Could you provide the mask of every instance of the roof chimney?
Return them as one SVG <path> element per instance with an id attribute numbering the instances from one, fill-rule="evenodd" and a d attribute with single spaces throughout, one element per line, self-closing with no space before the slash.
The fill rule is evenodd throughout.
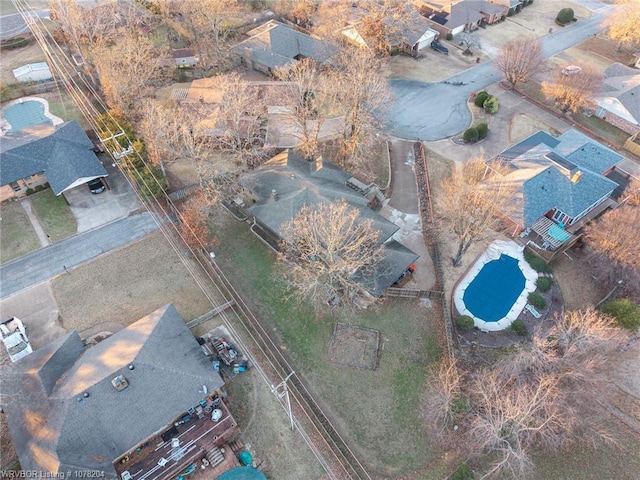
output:
<path id="1" fill-rule="evenodd" d="M 113 387 L 114 387 L 116 391 L 121 391 L 125 389 L 129 386 L 128 382 L 124 376 L 122 375 L 118 375 L 118 376 L 112 379 L 111 383 Z"/>
<path id="2" fill-rule="evenodd" d="M 575 184 L 579 182 L 583 175 L 583 173 L 582 172 L 578 170 L 571 176 L 571 182 Z"/>
<path id="3" fill-rule="evenodd" d="M 278 199 L 278 193 L 276 189 L 272 189 L 271 192 L 271 199 L 275 201 L 276 200 Z"/>

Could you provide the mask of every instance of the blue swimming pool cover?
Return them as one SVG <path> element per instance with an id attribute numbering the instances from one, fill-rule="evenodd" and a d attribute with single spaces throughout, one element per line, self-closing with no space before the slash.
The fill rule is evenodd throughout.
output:
<path id="1" fill-rule="evenodd" d="M 251 467 L 237 467 L 233 469 L 226 472 L 217 478 L 216 480 L 266 480 L 265 475 L 261 471 Z"/>
<path id="2" fill-rule="evenodd" d="M 38 101 L 28 100 L 21 103 L 17 103 L 9 107 L 4 111 L 3 115 L 7 122 L 11 123 L 11 131 L 14 132 L 39 123 L 52 123 L 50 119 L 46 117 L 44 113 L 45 109 L 44 105 Z"/>
<path id="3" fill-rule="evenodd" d="M 466 307 L 472 315 L 487 322 L 496 322 L 505 317 L 525 288 L 525 277 L 518 264 L 518 260 L 506 254 L 502 254 L 499 258 L 486 263 L 464 291 L 463 300 Z"/>

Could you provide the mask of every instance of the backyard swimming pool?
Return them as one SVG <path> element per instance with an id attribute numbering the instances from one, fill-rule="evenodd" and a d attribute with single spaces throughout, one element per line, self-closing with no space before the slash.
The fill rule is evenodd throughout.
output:
<path id="1" fill-rule="evenodd" d="M 518 317 L 527 303 L 528 294 L 536 289 L 535 285 L 538 275 L 529 265 L 524 258 L 523 252 L 525 248 L 511 241 L 498 241 L 492 243 L 469 270 L 454 291 L 454 302 L 459 314 L 473 317 L 475 326 L 484 331 L 496 331 L 505 329 Z"/>
<path id="2" fill-rule="evenodd" d="M 48 102 L 42 98 L 34 97 L 26 97 L 10 103 L 2 109 L 2 126 L 4 131 L 13 132 L 38 124 L 45 123 L 56 125 L 63 123 L 63 120 L 49 113 Z"/>

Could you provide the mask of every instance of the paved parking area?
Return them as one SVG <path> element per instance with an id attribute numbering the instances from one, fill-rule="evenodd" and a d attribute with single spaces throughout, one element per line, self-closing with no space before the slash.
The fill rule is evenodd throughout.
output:
<path id="1" fill-rule="evenodd" d="M 106 156 L 100 155 L 102 162 L 109 174 L 106 181 L 110 188 L 99 194 L 92 194 L 87 186 L 81 186 L 64 193 L 66 199 L 77 221 L 78 226 L 77 233 L 81 233 L 127 216 L 134 211 L 142 208 L 142 204 L 122 173 L 110 163 Z"/>
<path id="2" fill-rule="evenodd" d="M 59 320 L 59 311 L 49 281 L 31 288 L 11 297 L 0 301 L 0 308 L 3 320 L 16 317 L 22 320 L 27 330 L 27 334 L 34 350 L 51 342 L 66 333 Z M 0 364 L 6 353 L 5 349 L 0 347 Z"/>

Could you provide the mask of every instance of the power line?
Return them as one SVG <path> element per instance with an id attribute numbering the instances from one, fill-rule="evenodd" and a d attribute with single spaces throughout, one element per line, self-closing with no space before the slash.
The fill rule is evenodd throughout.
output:
<path id="1" fill-rule="evenodd" d="M 227 302 L 229 297 L 235 298 L 241 314 L 233 308 L 234 315 L 266 362 L 271 372 L 280 380 L 293 376 L 293 369 L 273 341 L 213 260 L 208 258 L 213 274 L 194 249 L 190 246 L 172 219 L 181 221 L 181 215 L 145 158 L 132 147 L 132 141 L 94 88 L 72 65 L 68 56 L 51 36 L 43 22 L 24 0 L 12 0 L 50 62 L 52 72 L 60 80 L 87 122 L 96 133 L 101 132 L 107 152 L 156 223 L 171 247 L 208 300 L 215 307 L 221 304 L 209 288 L 212 284 L 223 299 Z M 340 468 L 349 478 L 371 478 L 298 377 L 294 375 L 291 396 L 297 406 L 296 410 L 306 417 L 317 434 L 312 437 L 283 401 L 279 398 L 281 404 L 290 416 L 291 421 L 330 478 L 344 478 L 336 473 L 316 444 L 319 435 Z M 250 360 L 267 385 L 272 386 L 273 382 L 250 348 L 245 344 L 228 315 L 223 311 L 220 316 L 224 324 Z M 169 208 L 168 211 L 159 198 L 147 196 L 141 190 L 149 180 L 135 168 L 124 168 L 121 161 L 131 155 L 147 170 L 161 193 L 161 197 Z M 108 147 L 118 138 L 126 139 L 127 147 L 120 151 L 115 151 Z M 184 223 L 192 237 L 196 238 L 202 251 L 207 251 L 188 223 Z M 198 272 L 204 272 L 208 283 L 204 282 Z M 346 449 L 352 459 L 346 458 L 342 452 Z M 352 467 L 351 462 L 356 462 L 356 468 Z M 336 444 L 335 437 L 339 440 L 340 445 Z M 193 263 L 200 267 L 197 271 Z M 226 291 L 222 291 L 221 284 Z"/>

